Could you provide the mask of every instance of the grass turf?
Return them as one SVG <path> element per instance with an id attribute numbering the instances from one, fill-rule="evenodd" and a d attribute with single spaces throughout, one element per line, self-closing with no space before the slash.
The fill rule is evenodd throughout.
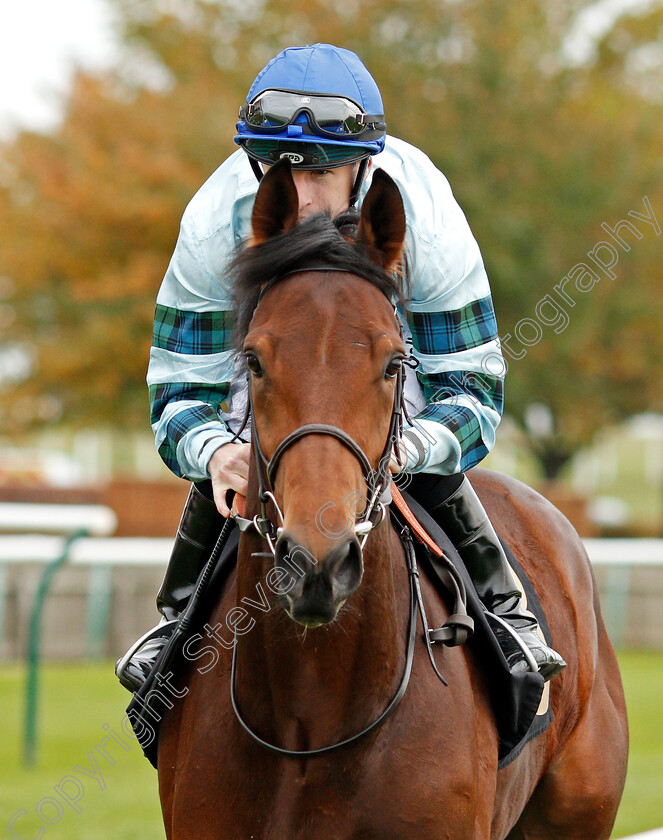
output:
<path id="1" fill-rule="evenodd" d="M 129 695 L 115 680 L 110 663 L 88 665 L 45 666 L 41 675 L 37 762 L 33 769 L 22 767 L 22 751 L 24 696 L 24 672 L 17 666 L 0 669 L 0 707 L 3 711 L 5 736 L 0 743 L 0 835 L 32 840 L 43 826 L 42 840 L 163 840 L 164 834 L 158 798 L 156 773 L 143 756 L 135 740 L 124 733 L 121 724 Z M 17 817 L 13 827 L 14 835 L 6 828 L 11 817 L 21 811 L 26 811 Z M 55 787 L 71 800 L 81 800 L 66 806 Z M 110 734 L 111 730 L 125 743 L 126 749 Z M 102 744 L 103 752 L 95 748 Z"/>
<path id="2" fill-rule="evenodd" d="M 24 769 L 21 759 L 24 699 L 24 674 L 20 665 L 0 668 L 0 707 L 3 713 L 4 736 L 0 741 L 0 835 L 28 840 L 39 836 L 45 840 L 161 840 L 164 836 L 158 800 L 156 773 L 146 761 L 134 739 L 126 734 L 121 726 L 128 695 L 115 681 L 110 663 L 86 665 L 45 665 L 41 678 L 38 755 L 35 768 Z M 622 652 L 619 657 L 626 691 L 631 733 L 631 750 L 626 790 L 613 836 L 617 838 L 663 826 L 663 727 L 663 652 Z M 123 740 L 126 750 L 113 735 Z M 16 819 L 9 830 L 11 817 Z"/>
<path id="3" fill-rule="evenodd" d="M 630 730 L 630 748 L 626 787 L 613 834 L 616 839 L 663 826 L 663 696 L 663 653 L 651 651 L 632 651 L 619 653 L 619 661 L 625 690 Z"/>

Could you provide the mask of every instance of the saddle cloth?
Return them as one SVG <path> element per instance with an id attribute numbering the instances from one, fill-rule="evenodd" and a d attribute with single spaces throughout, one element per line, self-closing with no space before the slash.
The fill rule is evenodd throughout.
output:
<path id="1" fill-rule="evenodd" d="M 488 675 L 499 735 L 499 770 L 517 757 L 528 742 L 546 729 L 552 719 L 552 712 L 547 701 L 548 689 L 540 675 L 529 672 L 513 675 L 509 672 L 504 655 L 486 617 L 461 558 L 446 535 L 425 510 L 408 495 L 403 493 L 408 505 L 428 534 L 454 564 L 465 581 L 467 593 L 467 612 L 474 619 L 475 633 L 466 644 L 474 646 Z M 177 702 L 171 692 L 164 702 L 163 681 L 177 676 L 183 665 L 183 649 L 187 641 L 206 617 L 236 564 L 240 530 L 235 527 L 230 534 L 199 604 L 188 635 L 171 638 L 164 647 L 146 681 L 134 695 L 127 709 L 127 715 L 145 755 L 156 769 L 157 762 L 159 726 L 163 712 Z M 504 545 L 507 556 L 525 591 L 529 608 L 536 616 L 546 638 L 550 638 L 547 623 L 534 589 L 508 547 Z M 449 596 L 433 568 L 429 550 L 415 541 L 418 562 L 431 581 L 441 590 L 443 597 Z"/>
<path id="2" fill-rule="evenodd" d="M 554 717 L 549 702 L 549 686 L 538 673 L 527 672 L 514 675 L 509 671 L 505 656 L 473 586 L 470 576 L 459 554 L 445 533 L 425 509 L 404 491 L 403 497 L 419 523 L 452 563 L 465 582 L 467 597 L 467 611 L 474 621 L 474 634 L 466 644 L 473 645 L 488 676 L 499 736 L 499 770 L 508 765 L 520 754 L 527 743 L 546 729 Z M 527 608 L 535 615 L 546 640 L 550 644 L 550 633 L 546 618 L 535 590 L 507 544 L 500 538 L 508 560 L 520 582 L 527 600 Z M 446 595 L 434 567 L 434 560 L 428 548 L 415 542 L 418 562 L 432 582 Z"/>

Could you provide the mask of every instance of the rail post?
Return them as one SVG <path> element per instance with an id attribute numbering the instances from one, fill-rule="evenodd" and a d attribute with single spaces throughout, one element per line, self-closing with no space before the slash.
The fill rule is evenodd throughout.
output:
<path id="1" fill-rule="evenodd" d="M 25 766 L 33 766 L 36 758 L 39 664 L 41 644 L 41 622 L 45 600 L 55 573 L 68 559 L 72 545 L 82 537 L 92 535 L 105 536 L 113 532 L 117 525 L 117 517 L 112 509 L 99 505 L 86 505 L 1 503 L 0 508 L 0 532 L 27 534 L 43 532 L 63 534 L 64 540 L 60 554 L 48 562 L 41 575 L 31 609 L 26 656 L 26 700 L 24 724 L 23 760 Z"/>
<path id="2" fill-rule="evenodd" d="M 88 530 L 80 529 L 66 538 L 60 555 L 46 566 L 42 573 L 33 603 L 30 618 L 27 657 L 26 699 L 23 754 L 25 767 L 34 767 L 36 756 L 39 660 L 41 644 L 41 621 L 45 600 L 55 573 L 67 561 L 72 545 L 82 537 L 87 536 Z"/>

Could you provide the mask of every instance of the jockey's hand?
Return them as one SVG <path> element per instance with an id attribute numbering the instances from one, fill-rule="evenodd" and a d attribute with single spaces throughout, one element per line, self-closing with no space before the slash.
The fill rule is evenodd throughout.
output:
<path id="1" fill-rule="evenodd" d="M 226 496 L 231 489 L 242 496 L 246 496 L 249 466 L 250 444 L 246 443 L 239 444 L 227 443 L 218 448 L 213 454 L 208 464 L 208 472 L 211 478 L 215 503 L 220 514 L 227 518 L 230 514 Z"/>

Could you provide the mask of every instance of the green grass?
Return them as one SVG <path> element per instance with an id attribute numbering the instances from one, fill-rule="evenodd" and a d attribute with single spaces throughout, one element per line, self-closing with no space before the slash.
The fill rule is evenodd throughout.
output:
<path id="1" fill-rule="evenodd" d="M 40 697 L 38 760 L 34 769 L 26 770 L 21 763 L 24 675 L 20 665 L 0 668 L 0 707 L 2 711 L 4 736 L 0 742 L 0 837 L 11 837 L 6 827 L 12 815 L 23 810 L 14 825 L 15 837 L 32 840 L 44 826 L 43 840 L 164 840 L 158 799 L 156 773 L 143 757 L 137 744 L 122 732 L 121 724 L 128 695 L 114 680 L 110 663 L 89 665 L 65 666 L 49 665 L 43 669 Z M 627 786 L 613 837 L 617 838 L 663 826 L 663 726 L 663 653 L 623 652 L 620 657 L 629 710 L 631 749 Z M 62 804 L 60 816 L 51 800 L 56 799 L 56 786 L 73 798 L 81 794 L 73 781 L 61 781 L 72 776 L 83 782 L 84 791 L 76 808 Z M 112 739 L 105 745 L 110 761 L 94 748 L 110 733 L 104 724 L 126 740 L 128 752 Z M 84 776 L 76 767 L 96 771 L 89 755 L 92 751 L 105 788 L 96 779 Z M 43 820 L 37 816 L 40 807 Z"/>
<path id="2" fill-rule="evenodd" d="M 0 707 L 2 711 L 4 736 L 0 743 L 0 837 L 9 837 L 7 825 L 11 816 L 22 809 L 29 813 L 19 817 L 13 826 L 16 836 L 28 840 L 37 837 L 42 823 L 35 812 L 41 801 L 43 815 L 54 822 L 44 824 L 44 840 L 163 840 L 164 834 L 157 792 L 157 774 L 143 756 L 135 740 L 124 735 L 121 725 L 129 695 L 115 680 L 110 663 L 89 665 L 61 666 L 49 665 L 43 669 L 41 677 L 38 759 L 34 769 L 25 769 L 21 762 L 24 698 L 24 673 L 21 667 L 4 667 L 0 672 Z M 73 799 L 81 795 L 74 782 L 60 782 L 67 775 L 83 782 L 84 792 L 76 808 L 63 804 L 60 820 L 56 808 L 44 798 L 56 799 L 54 787 L 62 784 L 62 791 Z M 94 748 L 110 733 L 104 724 L 124 739 L 130 750 L 125 751 L 113 738 L 104 746 L 110 761 Z M 76 765 L 95 773 L 89 754 L 92 750 L 97 764 L 97 779 L 88 777 L 73 770 Z M 102 775 L 103 790 L 98 779 Z"/>
<path id="3" fill-rule="evenodd" d="M 613 834 L 617 838 L 663 826 L 663 654 L 659 652 L 641 652 L 622 652 L 619 657 L 628 710 L 630 735 L 630 749 L 626 788 Z"/>

